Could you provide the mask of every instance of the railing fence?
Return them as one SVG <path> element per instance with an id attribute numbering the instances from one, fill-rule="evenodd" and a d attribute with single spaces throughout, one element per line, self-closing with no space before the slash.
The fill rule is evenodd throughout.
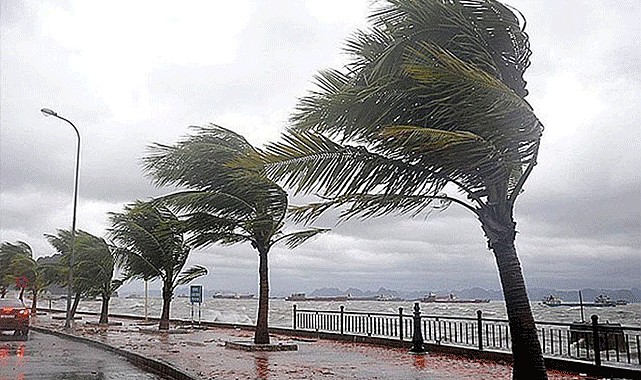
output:
<path id="1" fill-rule="evenodd" d="M 293 329 L 298 330 L 337 333 L 343 335 L 367 336 L 412 341 L 414 345 L 412 350 L 418 350 L 424 342 L 440 345 L 447 345 L 480 350 L 488 350 L 511 351 L 511 337 L 508 321 L 504 319 L 483 318 L 483 312 L 478 310 L 475 317 L 465 317 L 420 315 L 419 303 L 415 303 L 413 315 L 404 313 L 404 309 L 400 306 L 397 313 L 346 311 L 342 305 L 338 311 L 300 309 L 293 305 Z M 564 359 L 576 359 L 590 361 L 599 367 L 603 363 L 641 366 L 641 328 L 598 322 L 598 317 L 594 314 L 590 322 L 576 323 L 548 322 L 536 322 L 537 331 L 544 355 Z"/>

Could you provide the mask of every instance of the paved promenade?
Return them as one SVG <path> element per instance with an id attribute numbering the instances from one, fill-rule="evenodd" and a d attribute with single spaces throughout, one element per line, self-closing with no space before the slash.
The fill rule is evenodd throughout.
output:
<path id="1" fill-rule="evenodd" d="M 97 380 L 137 379 L 142 380 L 162 380 L 157 376 L 146 372 L 119 356 L 94 347 L 47 334 L 32 332 L 28 341 L 17 341 L 11 336 L 0 336 L 0 380 L 48 380 L 52 379 Z"/>
<path id="2" fill-rule="evenodd" d="M 156 325 L 143 325 L 131 320 L 110 319 L 111 322 L 122 322 L 122 326 L 101 327 L 85 323 L 99 319 L 94 316 L 83 316 L 83 320 L 77 321 L 72 333 L 148 357 L 167 362 L 197 379 L 397 379 L 429 379 L 433 380 L 450 379 L 511 379 L 511 369 L 509 365 L 477 360 L 468 360 L 455 356 L 437 353 L 421 356 L 409 355 L 406 349 L 380 347 L 366 344 L 338 342 L 326 340 L 299 340 L 285 336 L 274 335 L 272 340 L 297 343 L 300 350 L 293 352 L 247 352 L 224 348 L 225 341 L 248 340 L 254 335 L 249 331 L 215 328 L 205 330 L 174 328 L 171 333 L 159 333 Z M 63 321 L 55 320 L 47 315 L 38 317 L 34 325 L 63 332 Z M 550 371 L 550 379 L 596 379 L 580 375 Z"/>

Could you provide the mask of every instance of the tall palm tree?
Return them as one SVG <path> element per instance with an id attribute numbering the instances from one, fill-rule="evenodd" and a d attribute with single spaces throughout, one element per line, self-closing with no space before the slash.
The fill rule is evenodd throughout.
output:
<path id="1" fill-rule="evenodd" d="M 83 296 L 95 296 L 96 281 L 100 278 L 93 278 L 93 263 L 87 252 L 88 249 L 93 249 L 85 244 L 81 246 L 81 241 L 86 241 L 94 236 L 82 230 L 76 231 L 76 236 L 73 240 L 70 230 L 58 229 L 56 234 L 44 234 L 45 238 L 56 250 L 61 256 L 60 260 L 54 265 L 55 271 L 55 280 L 54 282 L 62 286 L 69 286 L 68 281 L 68 277 L 71 249 L 71 242 L 74 241 L 75 248 L 74 251 L 73 277 L 72 290 L 73 300 L 70 312 L 70 318 L 73 319 L 80 301 Z"/>
<path id="2" fill-rule="evenodd" d="M 207 269 L 198 265 L 182 271 L 192 248 L 184 240 L 185 224 L 167 207 L 157 204 L 138 201 L 126 206 L 123 213 L 111 213 L 110 219 L 112 224 L 110 234 L 118 245 L 116 252 L 119 257 L 119 265 L 124 269 L 124 279 L 161 280 L 163 304 L 159 326 L 160 330 L 169 330 L 170 305 L 176 286 L 184 285 L 199 277 L 207 274 Z"/>
<path id="3" fill-rule="evenodd" d="M 442 209 L 454 203 L 464 207 L 478 218 L 497 263 L 510 324 L 514 362 L 513 377 L 546 379 L 546 372 L 522 273 L 514 243 L 516 231 L 513 216 L 515 202 L 536 162 L 543 127 L 524 98 L 527 94 L 523 73 L 529 65 L 530 47 L 520 19 L 509 8 L 494 0 L 389 0 L 371 16 L 372 29 L 358 32 L 347 41 L 346 50 L 354 58 L 346 69 L 322 71 L 317 77 L 319 89 L 300 100 L 290 128 L 283 141 L 268 146 L 258 165 L 268 164 L 268 175 L 297 191 L 322 195 L 321 201 L 298 208 L 294 214 L 298 220 L 311 221 L 330 208 L 341 207 L 342 218 L 379 216 L 395 212 L 413 216 L 435 207 Z M 444 194 L 446 184 L 456 189 L 463 197 Z"/>
<path id="4" fill-rule="evenodd" d="M 112 294 L 123 284 L 123 280 L 114 278 L 114 273 L 116 265 L 115 251 L 115 247 L 107 243 L 105 239 L 80 230 L 75 240 L 77 245 L 75 263 L 76 268 L 74 274 L 76 279 L 85 283 L 88 290 L 86 296 L 92 297 L 97 296 L 101 296 L 101 311 L 99 323 L 108 323 L 108 316 L 109 304 Z"/>
<path id="5" fill-rule="evenodd" d="M 196 134 L 171 146 L 156 144 L 151 147 L 151 154 L 144 159 L 145 169 L 158 185 L 175 185 L 186 189 L 160 198 L 183 214 L 192 237 L 190 242 L 199 247 L 217 243 L 227 245 L 248 242 L 259 253 L 259 306 L 254 340 L 255 344 L 269 344 L 268 319 L 269 297 L 268 254 L 272 246 L 282 240 L 288 248 L 293 248 L 327 229 L 311 228 L 300 231 L 285 233 L 285 220 L 288 204 L 287 193 L 278 185 L 265 177 L 260 169 L 248 169 L 233 164 L 239 159 L 257 154 L 257 150 L 241 136 L 227 129 L 214 125 L 206 127 L 195 127 Z"/>

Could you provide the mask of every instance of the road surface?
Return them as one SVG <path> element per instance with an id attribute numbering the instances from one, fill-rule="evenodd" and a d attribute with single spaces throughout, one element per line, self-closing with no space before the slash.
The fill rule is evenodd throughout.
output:
<path id="1" fill-rule="evenodd" d="M 46 379 L 75 380 L 88 380 L 99 379 L 104 380 L 127 379 L 158 380 L 163 378 L 145 372 L 121 357 L 109 352 L 84 344 L 37 332 L 31 332 L 28 341 L 19 341 L 10 336 L 0 335 L 0 380 L 42 380 Z"/>

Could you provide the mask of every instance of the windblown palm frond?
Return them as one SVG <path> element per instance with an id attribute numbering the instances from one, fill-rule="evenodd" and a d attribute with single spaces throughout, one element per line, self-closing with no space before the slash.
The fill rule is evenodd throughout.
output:
<path id="1" fill-rule="evenodd" d="M 159 277 L 166 280 L 179 272 L 186 262 L 190 249 L 184 241 L 185 225 L 167 207 L 138 201 L 131 205 L 125 206 L 125 213 L 111 213 L 111 219 L 113 227 L 109 230 L 112 237 L 120 247 L 114 251 L 119 258 L 118 263 L 123 268 L 125 279 L 150 279 Z"/>
<path id="2" fill-rule="evenodd" d="M 312 228 L 307 230 L 298 231 L 280 236 L 280 237 L 274 240 L 274 244 L 280 241 L 283 241 L 286 247 L 292 249 L 297 247 L 320 234 L 330 231 L 329 229 L 323 228 Z"/>
<path id="3" fill-rule="evenodd" d="M 204 266 L 196 265 L 186 270 L 182 271 L 178 277 L 175 282 L 176 286 L 185 285 L 197 278 L 207 275 L 208 271 Z"/>
<path id="4" fill-rule="evenodd" d="M 150 154 L 143 159 L 144 169 L 158 185 L 173 185 L 197 189 L 218 190 L 229 186 L 229 178 L 235 175 L 235 171 L 225 166 L 229 160 L 239 155 L 250 153 L 254 149 L 242 136 L 222 127 L 212 124 L 207 127 L 190 127 L 197 132 L 173 146 L 154 144 L 150 147 Z"/>
<path id="5" fill-rule="evenodd" d="M 426 204 L 410 197 L 430 198 L 440 194 L 446 183 L 453 183 L 475 203 L 467 206 L 481 207 L 489 201 L 483 197 L 514 200 L 535 161 L 543 127 L 524 98 L 527 93 L 522 76 L 529 63 L 529 44 L 518 17 L 505 6 L 495 1 L 391 0 L 370 18 L 374 25 L 370 31 L 358 33 L 347 42 L 347 51 L 355 57 L 345 73 L 333 70 L 321 71 L 317 77 L 318 89 L 300 101 L 292 120 L 294 125 L 284 136 L 282 142 L 269 145 L 260 155 L 270 177 L 299 192 L 317 192 L 324 197 L 336 197 L 341 206 L 353 195 L 385 196 L 395 200 L 382 207 L 384 211 L 404 196 L 409 196 L 408 202 L 399 202 L 399 212 L 409 212 L 408 204 L 415 204 L 415 210 L 423 210 Z"/>
<path id="6" fill-rule="evenodd" d="M 506 83 L 516 93 L 522 97 L 527 95 L 523 74 L 529 65 L 529 58 L 531 54 L 528 37 L 520 20 L 509 8 L 497 1 L 489 0 L 464 0 L 442 1 L 421 0 L 417 1 L 389 0 L 388 4 L 370 16 L 375 29 L 382 29 L 389 36 L 386 40 L 379 37 L 385 49 L 379 48 L 380 54 L 362 63 L 367 64 L 375 60 L 383 62 L 373 68 L 394 67 L 404 52 L 399 50 L 396 55 L 384 54 L 395 47 L 401 49 L 422 41 L 430 41 Z"/>
<path id="7" fill-rule="evenodd" d="M 340 209 L 339 221 L 344 221 L 356 217 L 363 219 L 382 216 L 392 214 L 409 215 L 413 217 L 427 210 L 443 211 L 454 201 L 466 207 L 471 207 L 457 199 L 450 197 L 443 193 L 432 195 L 376 194 L 357 193 L 332 198 L 319 202 L 314 202 L 299 206 L 290 207 L 289 219 L 297 223 L 310 223 L 316 220 L 325 212 L 334 208 Z"/>
<path id="8" fill-rule="evenodd" d="M 46 239 L 54 248 L 58 252 L 64 256 L 70 252 L 71 244 L 71 232 L 67 230 L 62 230 L 58 229 L 56 235 L 48 234 L 44 234 Z"/>
<path id="9" fill-rule="evenodd" d="M 172 146 L 168 146 L 156 144 L 151 147 L 151 154 L 144 159 L 145 169 L 158 185 L 177 185 L 188 189 L 159 198 L 157 201 L 164 202 L 180 212 L 195 213 L 208 213 L 218 217 L 248 220 L 266 213 L 272 215 L 275 221 L 284 220 L 287 204 L 287 195 L 281 188 L 262 174 L 262 168 L 258 167 L 251 168 L 239 167 L 232 163 L 247 156 L 256 155 L 257 151 L 241 135 L 219 126 L 212 124 L 206 127 L 192 127 L 196 133 Z"/>
<path id="10" fill-rule="evenodd" d="M 267 146 L 265 153 L 246 162 L 247 166 L 257 160 L 261 166 L 267 162 L 266 173 L 272 177 L 282 181 L 286 187 L 293 187 L 296 193 L 322 191 L 323 196 L 337 196 L 343 193 L 356 192 L 360 193 L 382 189 L 383 192 L 392 193 L 396 192 L 410 194 L 417 191 L 436 194 L 445 183 L 444 178 L 438 173 L 402 160 L 394 159 L 369 151 L 365 146 L 341 145 L 322 135 L 292 130 L 284 138 L 283 142 L 274 143 Z"/>

